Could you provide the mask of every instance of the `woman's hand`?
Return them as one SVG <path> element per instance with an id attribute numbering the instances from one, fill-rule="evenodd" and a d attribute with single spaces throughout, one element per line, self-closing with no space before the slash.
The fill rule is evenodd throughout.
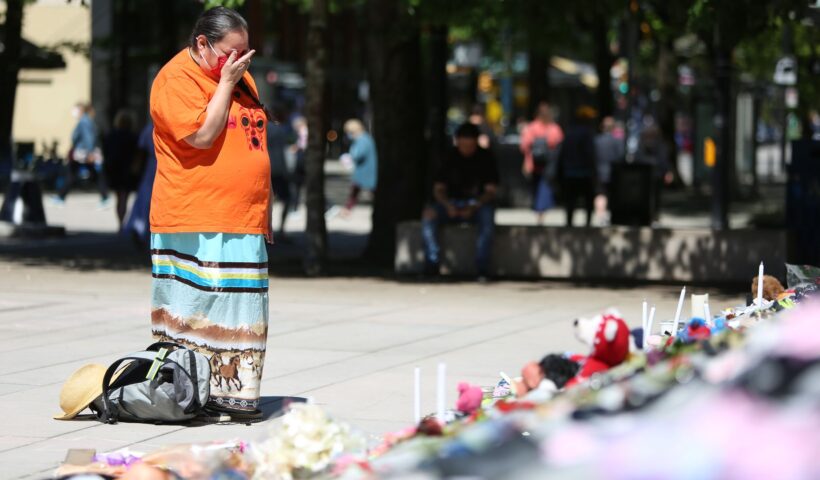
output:
<path id="1" fill-rule="evenodd" d="M 232 87 L 238 83 L 242 78 L 244 74 L 249 68 L 251 58 L 255 54 L 255 50 L 251 50 L 241 57 L 237 59 L 237 51 L 233 49 L 221 71 L 220 81 L 228 84 Z"/>

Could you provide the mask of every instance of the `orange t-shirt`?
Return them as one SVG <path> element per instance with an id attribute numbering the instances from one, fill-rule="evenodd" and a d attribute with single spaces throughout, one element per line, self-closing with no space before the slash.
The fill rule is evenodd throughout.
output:
<path id="1" fill-rule="evenodd" d="M 183 139 L 201 129 L 207 114 L 207 106 L 217 87 L 217 81 L 207 75 L 191 57 L 187 47 L 169 61 L 158 73 L 151 90 L 150 111 L 154 124 L 154 138 L 157 166 L 150 211 L 151 232 L 159 233 L 199 232 L 265 234 L 268 230 L 268 204 L 270 192 L 270 165 L 266 147 L 266 117 L 263 109 L 237 86 L 234 90 L 226 126 L 209 149 L 196 149 Z M 247 72 L 243 78 L 254 94 L 258 96 L 252 77 Z"/>

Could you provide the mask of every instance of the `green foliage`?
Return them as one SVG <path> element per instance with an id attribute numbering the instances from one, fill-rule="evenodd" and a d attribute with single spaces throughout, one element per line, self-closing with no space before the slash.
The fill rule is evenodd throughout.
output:
<path id="1" fill-rule="evenodd" d="M 204 8 L 207 10 L 216 7 L 221 6 L 234 9 L 241 7 L 245 2 L 245 0 L 204 0 Z"/>

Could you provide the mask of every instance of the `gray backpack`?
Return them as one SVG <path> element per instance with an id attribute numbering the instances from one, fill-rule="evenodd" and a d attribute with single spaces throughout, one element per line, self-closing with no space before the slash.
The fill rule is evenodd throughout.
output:
<path id="1" fill-rule="evenodd" d="M 159 342 L 150 346 L 144 351 L 135 353 L 117 360 L 107 370 L 103 380 L 102 395 L 93 401 L 92 408 L 97 414 L 98 419 L 105 423 L 115 423 L 120 420 L 136 422 L 178 422 L 192 419 L 203 409 L 209 397 L 210 365 L 208 358 L 177 343 Z M 113 378 L 118 370 L 122 370 L 118 377 Z"/>

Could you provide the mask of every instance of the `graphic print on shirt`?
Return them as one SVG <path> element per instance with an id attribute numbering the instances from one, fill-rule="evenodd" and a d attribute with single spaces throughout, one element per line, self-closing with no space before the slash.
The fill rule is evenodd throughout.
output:
<path id="1" fill-rule="evenodd" d="M 263 139 L 265 136 L 265 129 L 266 119 L 263 111 L 259 109 L 252 110 L 239 106 L 239 120 L 245 133 L 248 144 L 249 150 L 260 150 L 264 151 L 264 144 Z"/>

